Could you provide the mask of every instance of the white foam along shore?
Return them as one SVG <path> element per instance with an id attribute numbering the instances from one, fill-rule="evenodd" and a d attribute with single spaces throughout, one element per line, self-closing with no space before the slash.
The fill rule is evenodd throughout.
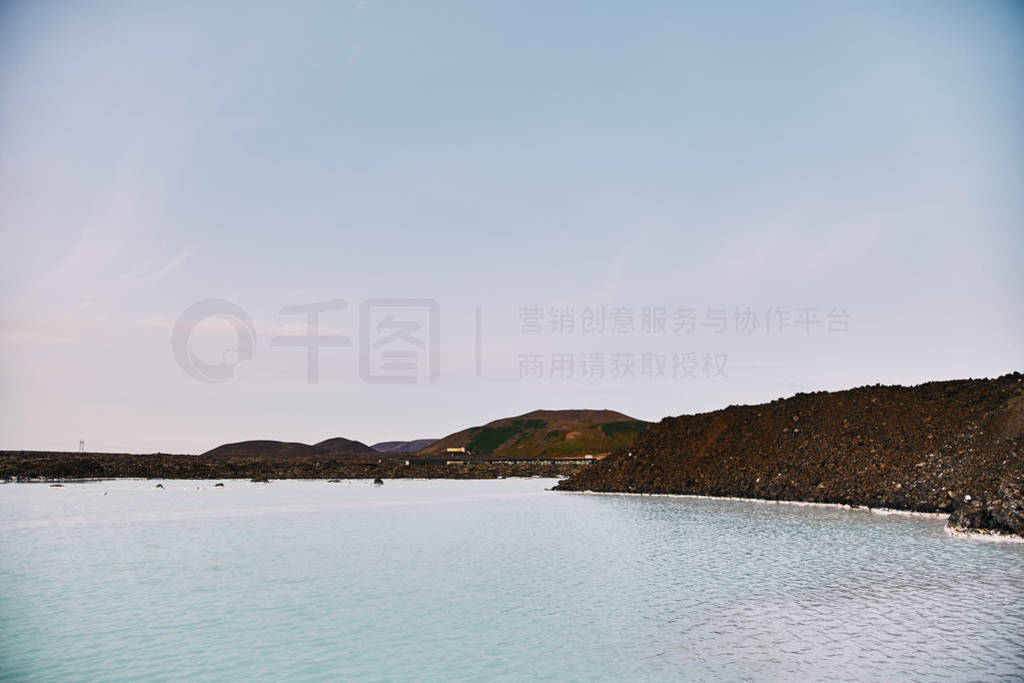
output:
<path id="1" fill-rule="evenodd" d="M 998 543 L 1024 543 L 1024 537 L 985 530 L 975 529 L 966 529 L 951 527 L 947 526 L 945 530 L 948 535 L 960 538 Z"/>
<path id="2" fill-rule="evenodd" d="M 829 508 L 867 512 L 880 515 L 896 515 L 922 517 L 938 519 L 948 519 L 949 513 L 933 512 L 924 512 L 886 508 L 873 508 L 866 506 L 832 503 L 827 503 L 804 501 L 767 499 L 687 494 L 640 493 L 620 492 L 585 491 L 557 491 L 561 493 L 569 493 L 587 495 L 633 496 L 677 498 L 729 501 L 756 503 Z"/>

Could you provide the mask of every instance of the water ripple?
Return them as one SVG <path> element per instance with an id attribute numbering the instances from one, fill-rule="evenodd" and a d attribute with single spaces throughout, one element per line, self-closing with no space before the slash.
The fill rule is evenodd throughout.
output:
<path id="1" fill-rule="evenodd" d="M 229 481 L 223 489 L 193 482 L 166 482 L 164 491 L 147 482 L 100 482 L 55 489 L 33 485 L 0 486 L 0 680 L 155 680 L 495 679 L 630 680 L 702 679 L 1021 680 L 1024 672 L 1024 545 L 991 544 L 947 536 L 937 519 L 873 515 L 859 511 L 692 499 L 566 495 L 544 492 L 549 480 L 508 480 L 497 482 L 390 481 L 381 489 L 358 483 L 278 482 L 268 486 Z"/>

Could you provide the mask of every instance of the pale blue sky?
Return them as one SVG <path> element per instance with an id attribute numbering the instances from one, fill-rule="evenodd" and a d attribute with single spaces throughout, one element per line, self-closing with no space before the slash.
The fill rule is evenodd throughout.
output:
<path id="1" fill-rule="evenodd" d="M 0 448 L 89 449 L 198 452 L 224 441 L 261 437 L 308 441 L 339 435 L 369 441 L 426 437 L 536 408 L 610 407 L 646 419 L 774 398 L 797 391 L 1006 373 L 1024 366 L 1024 6 L 1016 2 L 431 3 L 371 1 L 308 3 L 0 3 L 0 228 L 5 246 L 0 278 Z M 436 298 L 442 311 L 441 379 L 426 386 L 379 386 L 359 382 L 353 351 L 323 350 L 320 384 L 306 385 L 302 350 L 270 348 L 269 337 L 297 331 L 281 306 L 344 297 L 350 310 L 324 318 L 326 327 L 357 338 L 358 302 L 371 297 Z M 517 326 L 519 305 L 725 308 L 843 308 L 851 315 L 847 334 L 524 336 Z M 212 296 L 234 301 L 250 313 L 259 334 L 256 356 L 223 385 L 197 382 L 180 371 L 170 350 L 170 327 L 186 306 Z M 664 378 L 523 380 L 517 376 L 519 353 L 720 351 L 729 355 L 729 378 L 676 381 Z M 484 310 L 484 377 L 473 376 L 472 307 Z M 195 342 L 217 357 L 215 328 Z"/>

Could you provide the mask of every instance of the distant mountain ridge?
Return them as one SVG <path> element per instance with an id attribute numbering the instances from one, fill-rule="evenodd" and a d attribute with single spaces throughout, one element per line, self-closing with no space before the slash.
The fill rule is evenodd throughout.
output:
<path id="1" fill-rule="evenodd" d="M 223 444 L 212 449 L 202 454 L 203 457 L 229 457 L 252 456 L 277 458 L 281 457 L 304 456 L 326 454 L 327 450 L 306 444 L 294 442 L 285 442 L 273 440 L 249 440 L 247 441 Z"/>
<path id="2" fill-rule="evenodd" d="M 536 410 L 525 414 L 497 420 L 451 434 L 422 449 L 419 454 L 425 456 L 441 456 L 450 448 L 465 448 L 474 456 L 492 457 L 503 456 L 518 458 L 547 458 L 605 454 L 628 445 L 647 429 L 648 423 L 611 410 Z"/>
<path id="3" fill-rule="evenodd" d="M 385 453 L 414 453 L 438 441 L 436 438 L 432 439 L 429 438 L 406 441 L 388 441 L 375 443 L 371 447 L 373 451 Z"/>
<path id="4" fill-rule="evenodd" d="M 373 453 L 378 451 L 373 448 L 360 441 L 347 439 L 340 437 L 334 437 L 322 441 L 315 444 L 316 447 L 322 448 L 332 453 Z"/>
<path id="5" fill-rule="evenodd" d="M 260 457 L 275 458 L 326 455 L 351 455 L 376 454 L 374 450 L 362 442 L 338 437 L 322 441 L 313 445 L 295 442 L 286 442 L 275 440 L 251 440 L 220 445 L 202 454 L 205 457 Z"/>
<path id="6" fill-rule="evenodd" d="M 247 457 L 276 458 L 323 456 L 352 456 L 351 460 L 377 460 L 376 456 L 402 456 L 415 453 L 423 457 L 444 457 L 448 448 L 466 448 L 471 455 L 481 457 L 508 457 L 518 459 L 542 459 L 588 455 L 602 455 L 630 445 L 647 427 L 648 423 L 611 410 L 538 410 L 522 415 L 499 419 L 486 424 L 465 429 L 442 438 L 379 442 L 371 446 L 359 441 L 336 436 L 313 444 L 272 440 L 252 440 L 220 445 L 202 454 L 211 457 Z"/>

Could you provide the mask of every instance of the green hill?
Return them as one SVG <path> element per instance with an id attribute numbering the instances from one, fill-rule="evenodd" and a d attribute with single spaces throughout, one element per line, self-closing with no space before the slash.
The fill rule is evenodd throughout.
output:
<path id="1" fill-rule="evenodd" d="M 443 456 L 448 448 L 466 447 L 473 456 L 548 459 L 546 458 L 605 454 L 628 445 L 648 427 L 648 423 L 611 410 L 538 410 L 523 415 L 501 419 L 454 433 L 419 451 L 419 455 Z"/>

